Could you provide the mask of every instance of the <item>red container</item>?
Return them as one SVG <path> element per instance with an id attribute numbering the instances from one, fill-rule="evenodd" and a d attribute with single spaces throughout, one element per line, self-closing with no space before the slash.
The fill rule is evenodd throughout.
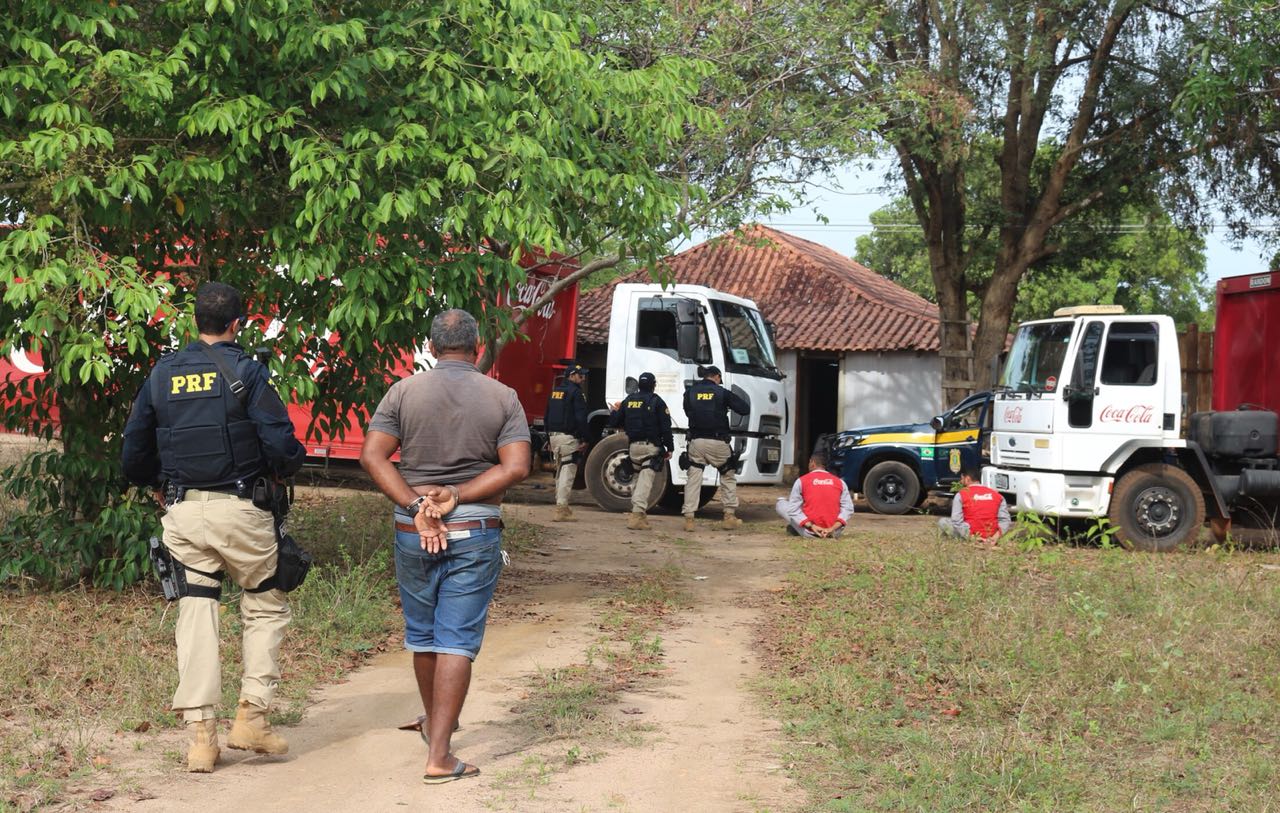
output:
<path id="1" fill-rule="evenodd" d="M 1221 279 L 1217 286 L 1217 307 L 1214 340 L 1214 359 L 1212 408 L 1217 411 L 1235 410 L 1244 403 L 1280 412 L 1280 271 Z"/>

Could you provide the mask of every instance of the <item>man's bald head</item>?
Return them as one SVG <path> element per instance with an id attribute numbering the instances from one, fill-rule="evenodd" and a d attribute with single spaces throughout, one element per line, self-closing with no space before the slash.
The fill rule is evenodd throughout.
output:
<path id="1" fill-rule="evenodd" d="M 434 354 L 438 356 L 447 353 L 465 353 L 476 354 L 479 341 L 478 326 L 474 317 L 463 309 L 449 309 L 436 316 L 431 325 L 430 336 Z"/>

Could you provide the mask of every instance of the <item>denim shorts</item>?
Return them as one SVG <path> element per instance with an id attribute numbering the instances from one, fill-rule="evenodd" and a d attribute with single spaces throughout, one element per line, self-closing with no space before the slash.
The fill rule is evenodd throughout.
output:
<path id="1" fill-rule="evenodd" d="M 433 555 L 423 550 L 417 533 L 396 530 L 395 553 L 396 572 L 405 623 L 405 648 L 411 651 L 462 655 L 474 660 L 480 649 L 485 629 L 488 609 L 502 568 L 501 529 L 471 531 L 465 539 L 450 539 L 445 550 Z"/>

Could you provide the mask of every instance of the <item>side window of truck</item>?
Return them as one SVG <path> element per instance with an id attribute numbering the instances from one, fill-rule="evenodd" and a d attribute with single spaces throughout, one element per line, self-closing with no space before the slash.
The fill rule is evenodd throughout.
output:
<path id="1" fill-rule="evenodd" d="M 640 300 L 638 308 L 636 347 L 660 351 L 675 358 L 679 348 L 677 333 L 678 320 L 675 299 L 653 297 Z M 712 359 L 710 344 L 705 323 L 699 326 L 698 358 L 694 359 L 697 363 L 710 363 Z"/>
<path id="2" fill-rule="evenodd" d="M 1102 384 L 1125 386 L 1150 386 L 1156 383 L 1158 375 L 1158 333 L 1156 324 L 1147 322 L 1113 322 L 1106 340 L 1100 379 Z"/>

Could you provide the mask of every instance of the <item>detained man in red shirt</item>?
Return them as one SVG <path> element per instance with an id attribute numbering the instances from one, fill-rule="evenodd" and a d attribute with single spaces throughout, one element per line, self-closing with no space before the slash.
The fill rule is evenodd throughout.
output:
<path id="1" fill-rule="evenodd" d="M 825 450 L 818 449 L 810 456 L 808 473 L 797 479 L 789 497 L 777 499 L 776 510 L 787 521 L 790 532 L 809 537 L 829 538 L 840 535 L 845 529 L 854 512 L 854 505 L 848 487 L 842 479 L 827 470 L 827 456 Z"/>
<path id="2" fill-rule="evenodd" d="M 961 490 L 954 496 L 951 517 L 939 519 L 939 527 L 944 535 L 963 538 L 974 537 L 987 541 L 993 541 L 1010 528 L 1012 523 L 1008 507 L 1001 493 L 980 484 L 981 470 L 978 466 L 970 464 L 965 467 L 961 474 Z"/>

